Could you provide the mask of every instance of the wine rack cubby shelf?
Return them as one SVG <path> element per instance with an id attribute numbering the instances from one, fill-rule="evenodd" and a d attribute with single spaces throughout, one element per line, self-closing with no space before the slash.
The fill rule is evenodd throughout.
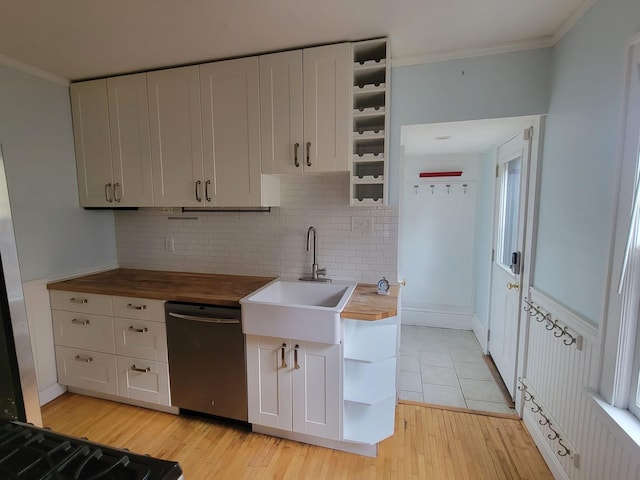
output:
<path id="1" fill-rule="evenodd" d="M 352 43 L 353 67 L 353 116 L 352 143 L 353 153 L 351 165 L 351 206 L 366 206 L 387 205 L 387 197 L 389 121 L 388 117 L 390 92 L 390 66 L 388 42 L 385 38 Z"/>

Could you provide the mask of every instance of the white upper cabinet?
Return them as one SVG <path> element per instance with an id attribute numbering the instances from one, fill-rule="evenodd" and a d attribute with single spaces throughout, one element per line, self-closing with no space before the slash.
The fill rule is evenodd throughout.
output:
<path id="1" fill-rule="evenodd" d="M 71 84 L 70 88 L 72 108 L 80 206 L 93 207 L 113 206 L 113 185 L 109 128 L 109 119 L 106 80 L 102 79 L 91 81 Z"/>
<path id="2" fill-rule="evenodd" d="M 277 174 L 300 172 L 332 172 L 349 170 L 349 123 L 351 82 L 350 44 L 338 44 L 260 56 L 260 85 L 262 152 L 262 172 Z"/>
<path id="3" fill-rule="evenodd" d="M 204 185 L 203 206 L 222 206 L 245 207 L 279 204 L 279 184 L 267 179 L 263 182 L 260 163 L 260 113 L 258 57 L 249 57 L 240 59 L 200 65 L 200 80 L 202 104 L 202 115 L 204 170 L 202 181 Z"/>
<path id="4" fill-rule="evenodd" d="M 199 66 L 190 66 L 147 73 L 147 80 L 150 122 L 151 154 L 153 173 L 154 206 L 204 206 L 203 162 L 199 70 Z"/>
<path id="5" fill-rule="evenodd" d="M 107 92 L 108 96 L 113 178 L 116 206 L 153 206 L 153 198 L 149 130 L 149 121 L 146 74 L 137 74 L 107 79 Z"/>
<path id="6" fill-rule="evenodd" d="M 153 205 L 149 143 L 148 111 L 145 74 L 138 74 L 71 84 L 71 91 L 80 203 L 83 207 L 105 207 L 149 206 Z"/>

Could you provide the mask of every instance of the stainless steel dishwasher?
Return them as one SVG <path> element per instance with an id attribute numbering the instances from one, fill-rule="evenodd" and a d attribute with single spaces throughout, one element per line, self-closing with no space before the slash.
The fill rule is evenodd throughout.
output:
<path id="1" fill-rule="evenodd" d="M 168 302 L 165 306 L 171 393 L 171 404 L 179 408 L 247 422 L 248 418 L 245 348 L 244 337 L 242 330 L 240 308 Z"/>

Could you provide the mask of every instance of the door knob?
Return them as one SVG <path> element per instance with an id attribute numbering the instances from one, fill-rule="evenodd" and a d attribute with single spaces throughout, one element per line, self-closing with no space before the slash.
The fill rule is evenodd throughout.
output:
<path id="1" fill-rule="evenodd" d="M 507 285 L 507 287 L 510 291 L 512 289 L 519 290 L 519 282 L 511 283 L 510 281 Z"/>

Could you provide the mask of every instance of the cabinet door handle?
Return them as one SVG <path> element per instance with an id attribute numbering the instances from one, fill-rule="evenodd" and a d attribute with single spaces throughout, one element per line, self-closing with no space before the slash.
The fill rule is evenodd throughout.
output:
<path id="1" fill-rule="evenodd" d="M 285 361 L 285 355 L 286 343 L 283 343 L 281 349 L 281 364 L 280 368 L 287 368 L 287 365 Z"/>
<path id="2" fill-rule="evenodd" d="M 140 333 L 145 333 L 149 330 L 148 329 L 147 327 L 140 328 L 136 328 L 132 325 L 133 326 L 129 326 L 128 330 L 133 332 Z"/>
<path id="3" fill-rule="evenodd" d="M 310 156 L 310 152 L 311 142 L 307 142 L 306 145 L 306 164 L 307 166 L 311 166 Z"/>
<path id="4" fill-rule="evenodd" d="M 117 196 L 117 190 L 120 186 L 120 183 L 116 182 L 113 186 L 113 197 L 116 203 L 120 203 L 121 199 Z"/>
<path id="5" fill-rule="evenodd" d="M 71 320 L 71 323 L 74 324 L 85 326 L 90 324 L 90 321 L 87 319 L 79 319 L 75 318 Z"/>
<path id="6" fill-rule="evenodd" d="M 136 310 L 146 310 L 146 305 L 136 305 L 129 303 L 126 308 Z"/>
<path id="7" fill-rule="evenodd" d="M 88 357 L 84 357 L 80 355 L 76 355 L 75 358 L 76 361 L 82 362 L 89 363 L 93 361 L 93 358 L 89 356 Z"/>
<path id="8" fill-rule="evenodd" d="M 299 143 L 295 143 L 294 146 L 294 163 L 296 167 L 299 167 L 300 165 L 298 158 L 298 150 L 300 146 L 300 144 Z"/>
<path id="9" fill-rule="evenodd" d="M 108 203 L 112 203 L 113 201 L 113 200 L 109 195 L 109 190 L 111 189 L 112 185 L 111 183 L 107 183 L 106 185 L 105 183 L 105 196 L 106 200 Z"/>
<path id="10" fill-rule="evenodd" d="M 298 344 L 296 344 L 294 348 L 294 369 L 300 369 L 300 366 L 298 362 L 298 349 L 300 348 Z"/>
<path id="11" fill-rule="evenodd" d="M 77 298 L 73 297 L 69 299 L 70 304 L 71 303 L 80 304 L 87 304 L 88 302 L 89 301 L 85 298 Z"/>
<path id="12" fill-rule="evenodd" d="M 131 368 L 132 371 L 144 373 L 148 373 L 151 371 L 150 367 L 140 368 L 136 367 L 135 363 Z"/>
<path id="13" fill-rule="evenodd" d="M 199 192 L 199 187 L 201 186 L 202 182 L 199 180 L 195 182 L 195 195 L 196 199 L 198 202 L 202 202 L 202 198 Z"/>
<path id="14" fill-rule="evenodd" d="M 205 197 L 208 202 L 211 202 L 212 200 L 209 194 L 209 186 L 211 183 L 210 179 L 205 182 Z"/>

